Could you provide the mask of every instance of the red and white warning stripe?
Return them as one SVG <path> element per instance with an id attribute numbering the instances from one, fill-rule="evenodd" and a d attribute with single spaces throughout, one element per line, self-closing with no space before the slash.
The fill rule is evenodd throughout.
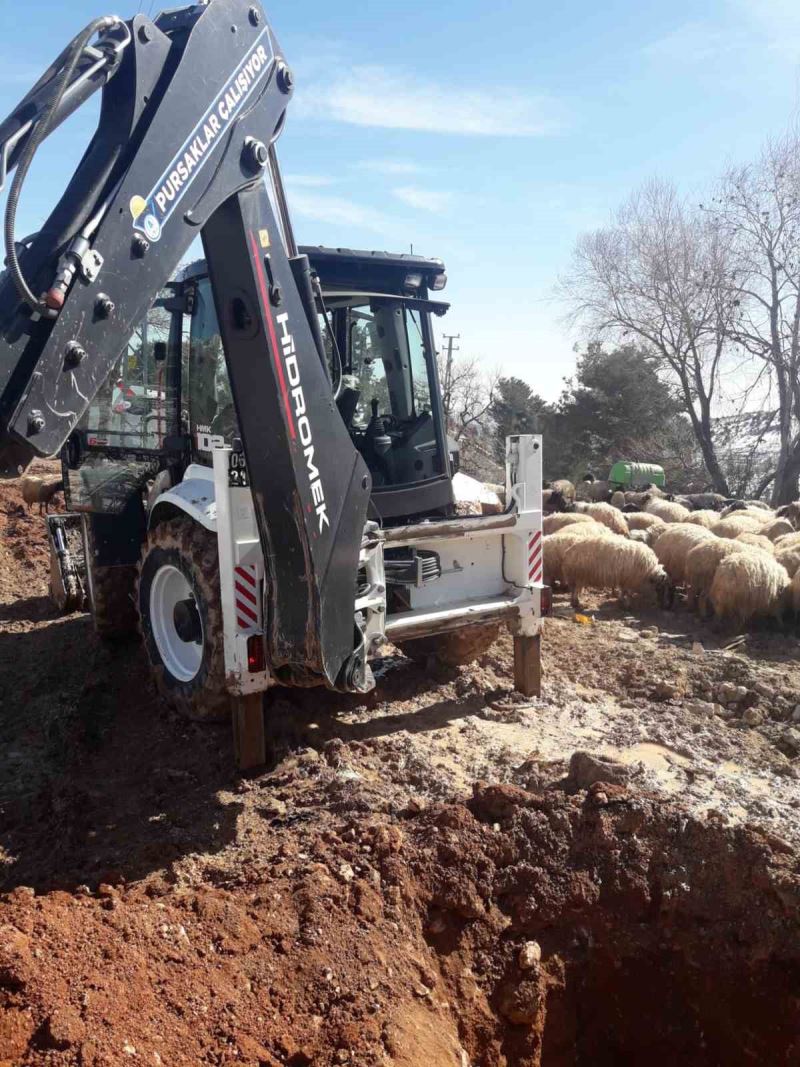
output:
<path id="1" fill-rule="evenodd" d="M 529 565 L 529 581 L 534 584 L 542 582 L 543 574 L 542 535 L 541 531 L 536 531 L 530 534 L 528 547 Z"/>
<path id="2" fill-rule="evenodd" d="M 258 590 L 255 564 L 235 567 L 235 603 L 239 630 L 246 630 L 259 626 L 259 620 L 260 612 L 258 598 Z"/>

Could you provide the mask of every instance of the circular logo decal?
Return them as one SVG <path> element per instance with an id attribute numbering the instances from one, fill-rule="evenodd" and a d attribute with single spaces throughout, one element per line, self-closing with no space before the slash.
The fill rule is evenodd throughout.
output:
<path id="1" fill-rule="evenodd" d="M 160 224 L 154 215 L 150 214 L 143 219 L 143 226 L 146 236 L 152 241 L 156 241 L 159 239 L 161 232 L 161 228 Z"/>

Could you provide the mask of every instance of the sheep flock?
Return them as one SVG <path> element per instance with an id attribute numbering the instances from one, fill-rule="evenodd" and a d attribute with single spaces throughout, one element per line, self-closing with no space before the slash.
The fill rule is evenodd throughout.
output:
<path id="1" fill-rule="evenodd" d="M 577 488 L 565 480 L 550 484 L 544 491 L 544 578 L 549 585 L 571 591 L 573 608 L 580 608 L 584 590 L 610 590 L 625 606 L 638 597 L 670 608 L 680 600 L 703 617 L 714 616 L 721 626 L 740 629 L 759 619 L 770 618 L 784 624 L 800 617 L 800 501 L 774 510 L 759 501 L 730 500 L 714 493 L 670 497 L 653 485 L 637 492 L 612 491 L 606 482 L 583 483 Z"/>

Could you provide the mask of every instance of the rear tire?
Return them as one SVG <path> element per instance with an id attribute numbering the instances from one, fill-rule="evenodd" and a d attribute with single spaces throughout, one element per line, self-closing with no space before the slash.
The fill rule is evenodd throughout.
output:
<path id="1" fill-rule="evenodd" d="M 471 663 L 485 653 L 500 635 L 500 624 L 468 625 L 462 629 L 399 643 L 398 647 L 407 657 L 420 664 L 426 664 L 431 657 L 444 666 L 453 667 Z"/>
<path id="2" fill-rule="evenodd" d="M 162 523 L 149 531 L 138 570 L 136 597 L 143 641 L 157 689 L 166 701 L 186 718 L 197 721 L 220 721 L 230 715 L 230 702 L 225 683 L 223 634 L 217 542 L 215 536 L 189 519 L 177 518 Z"/>
<path id="3" fill-rule="evenodd" d="M 85 553 L 90 605 L 95 631 L 99 639 L 113 641 L 136 636 L 138 625 L 135 598 L 137 571 L 136 565 L 100 566 L 95 563 L 96 556 L 91 523 L 87 516 Z"/>

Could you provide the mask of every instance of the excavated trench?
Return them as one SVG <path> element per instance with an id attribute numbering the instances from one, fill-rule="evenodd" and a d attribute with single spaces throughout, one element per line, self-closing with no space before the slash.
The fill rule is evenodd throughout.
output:
<path id="1" fill-rule="evenodd" d="M 468 815 L 463 809 L 449 808 L 434 817 L 419 870 L 431 893 L 426 937 L 438 956 L 464 1044 L 474 1064 L 558 1067 L 577 1064 L 693 1064 L 796 1063 L 800 1054 L 800 943 L 797 932 L 800 885 L 796 856 L 776 839 L 694 818 L 600 782 L 586 794 L 537 796 L 509 786 L 478 787 Z"/>

